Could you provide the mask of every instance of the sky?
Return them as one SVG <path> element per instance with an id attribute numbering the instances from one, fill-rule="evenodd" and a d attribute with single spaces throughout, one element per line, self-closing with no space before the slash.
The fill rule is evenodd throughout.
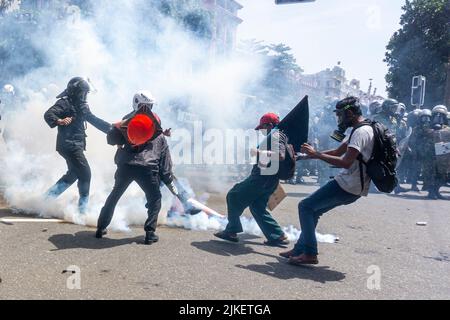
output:
<path id="1" fill-rule="evenodd" d="M 367 90 L 369 86 L 369 79 L 373 78 L 373 84 L 381 95 L 386 96 L 386 87 L 385 76 L 388 70 L 387 64 L 383 62 L 387 45 L 394 32 L 400 28 L 399 22 L 405 0 L 318 0 L 314 2 L 301 4 L 275 5 L 275 0 L 238 0 L 244 7 L 238 14 L 244 20 L 238 29 L 238 41 L 244 39 L 252 39 L 263 40 L 268 43 L 284 43 L 292 48 L 298 64 L 308 73 L 314 73 L 336 65 L 339 60 L 347 73 L 347 79 L 359 78 L 363 90 Z"/>

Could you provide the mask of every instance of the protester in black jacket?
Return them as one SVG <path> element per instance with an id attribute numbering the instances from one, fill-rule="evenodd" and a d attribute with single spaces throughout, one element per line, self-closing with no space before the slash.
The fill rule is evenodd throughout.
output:
<path id="1" fill-rule="evenodd" d="M 48 125 L 52 128 L 58 127 L 56 151 L 66 160 L 68 168 L 67 173 L 47 192 L 47 196 L 54 198 L 59 196 L 78 180 L 79 198 L 79 209 L 80 213 L 85 214 L 89 199 L 91 172 L 89 164 L 84 154 L 86 147 L 86 122 L 88 122 L 101 131 L 105 133 L 109 132 L 112 126 L 108 123 L 98 118 L 91 113 L 87 100 L 87 95 L 90 90 L 89 82 L 82 78 L 78 77 L 72 79 L 69 83 L 67 89 L 56 98 L 60 99 L 45 114 L 44 118 Z"/>
<path id="2" fill-rule="evenodd" d="M 147 200 L 148 218 L 145 224 L 146 237 L 145 244 L 152 244 L 159 240 L 155 233 L 157 226 L 157 221 L 161 206 L 161 198 L 160 185 L 162 181 L 175 195 L 179 195 L 178 191 L 174 184 L 174 177 L 172 173 L 172 161 L 167 141 L 161 128 L 159 118 L 151 112 L 154 101 L 148 95 L 137 94 L 137 99 L 142 101 L 135 106 L 135 112 L 126 116 L 122 122 L 116 125 L 108 134 L 107 139 L 109 144 L 119 146 L 115 158 L 115 162 L 118 167 L 115 176 L 115 185 L 102 210 L 98 221 L 96 237 L 101 238 L 107 234 L 106 230 L 112 219 L 116 205 L 130 184 L 134 181 L 139 185 L 144 192 Z M 136 128 L 141 138 L 146 137 L 141 141 L 134 141 L 132 128 Z"/>

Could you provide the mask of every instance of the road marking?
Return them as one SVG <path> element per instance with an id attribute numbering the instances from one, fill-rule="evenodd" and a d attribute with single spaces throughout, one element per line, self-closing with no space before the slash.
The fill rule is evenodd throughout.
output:
<path id="1" fill-rule="evenodd" d="M 58 219 L 35 219 L 27 218 L 29 219 L 13 218 L 2 218 L 1 220 L 0 218 L 0 222 L 7 223 L 66 223 L 66 221 Z"/>

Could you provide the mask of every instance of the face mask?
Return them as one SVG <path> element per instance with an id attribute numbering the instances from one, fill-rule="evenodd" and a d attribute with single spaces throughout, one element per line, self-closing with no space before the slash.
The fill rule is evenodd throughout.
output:
<path id="1" fill-rule="evenodd" d="M 339 142 L 342 142 L 345 138 L 346 137 L 345 133 L 347 130 L 351 125 L 351 121 L 348 119 L 346 119 L 344 111 L 337 111 L 336 113 L 338 128 L 339 129 L 335 130 L 331 136 L 331 138 Z"/>
<path id="2" fill-rule="evenodd" d="M 438 114 L 433 117 L 433 121 L 432 121 L 434 125 L 440 125 L 441 127 L 443 127 L 441 126 L 445 124 L 445 119 L 443 115 L 442 114 Z"/>
<path id="3" fill-rule="evenodd" d="M 431 119 L 427 117 L 426 118 L 424 117 L 420 119 L 421 126 L 424 128 L 429 128 L 431 123 Z"/>
<path id="4" fill-rule="evenodd" d="M 137 113 L 146 113 L 148 114 L 152 112 L 153 106 L 153 105 L 146 104 L 142 104 L 138 106 L 138 107 Z"/>

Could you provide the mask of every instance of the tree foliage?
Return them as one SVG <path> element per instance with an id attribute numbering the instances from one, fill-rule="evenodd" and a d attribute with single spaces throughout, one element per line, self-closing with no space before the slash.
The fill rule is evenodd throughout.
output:
<path id="1" fill-rule="evenodd" d="M 165 15 L 173 18 L 189 31 L 201 39 L 211 39 L 213 30 L 211 13 L 203 8 L 198 0 L 161 0 L 159 6 L 160 11 Z"/>
<path id="2" fill-rule="evenodd" d="M 262 60 L 264 64 L 264 74 L 261 82 L 252 86 L 254 92 L 249 92 L 259 97 L 263 100 L 266 107 L 275 110 L 279 110 L 285 108 L 289 108 L 299 100 L 298 92 L 299 76 L 303 72 L 302 68 L 298 65 L 290 47 L 284 44 L 266 44 L 262 41 L 258 41 L 253 39 L 242 41 L 239 45 L 240 54 L 249 55 Z"/>
<path id="3" fill-rule="evenodd" d="M 422 75 L 427 76 L 427 91 L 425 104 L 429 107 L 437 104 L 444 103 L 445 88 L 447 73 L 446 64 L 450 60 L 450 2 L 446 0 L 407 0 L 403 8 L 404 13 L 401 17 L 401 29 L 394 34 L 387 47 L 386 60 L 390 69 L 386 77 L 388 85 L 387 89 L 391 97 L 406 102 L 410 102 L 411 80 L 413 76 Z"/>

